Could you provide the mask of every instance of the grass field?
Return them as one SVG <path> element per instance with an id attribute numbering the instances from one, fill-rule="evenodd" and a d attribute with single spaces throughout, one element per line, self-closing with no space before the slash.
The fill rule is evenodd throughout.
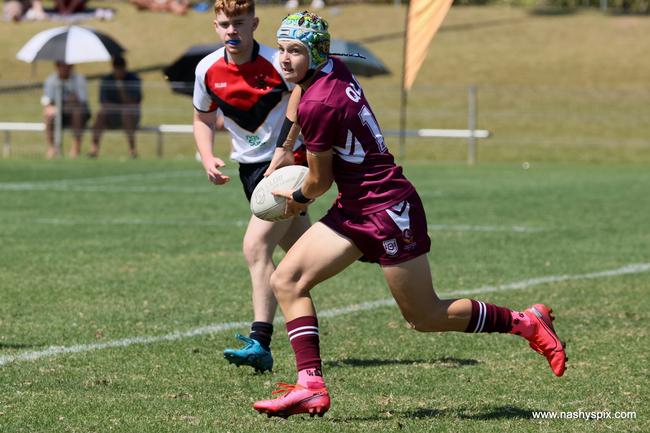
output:
<path id="1" fill-rule="evenodd" d="M 293 356 L 282 325 L 278 323 L 274 343 L 276 366 L 273 374 L 259 375 L 227 365 L 220 352 L 233 344 L 234 332 L 246 333 L 250 312 L 248 275 L 240 248 L 247 210 L 236 178 L 227 188 L 211 187 L 194 160 L 144 160 L 132 161 L 0 161 L 0 432 L 308 432 L 471 431 L 646 432 L 650 430 L 648 392 L 648 337 L 650 269 L 649 174 L 647 165 L 533 164 L 527 171 L 517 164 L 483 164 L 472 169 L 460 164 L 412 163 L 405 167 L 425 201 L 433 246 L 429 256 L 439 293 L 466 294 L 491 302 L 522 309 L 534 302 L 547 302 L 557 311 L 557 329 L 568 342 L 569 368 L 564 378 L 554 379 L 544 359 L 526 347 L 524 340 L 503 335 L 419 334 L 406 327 L 396 307 L 388 304 L 389 293 L 376 266 L 358 263 L 313 291 L 320 312 L 324 369 L 333 394 L 333 409 L 323 418 L 266 419 L 250 409 L 253 400 L 269 397 L 275 381 L 294 380 Z M 581 411 L 636 411 L 633 420 L 535 420 L 531 411 Z M 331 194 L 312 205 L 312 216 L 318 219 L 331 201 Z"/>
<path id="2" fill-rule="evenodd" d="M 492 7 L 452 7 L 409 96 L 409 128 L 463 128 L 466 124 L 466 86 L 475 83 L 479 89 L 479 126 L 495 134 L 479 144 L 479 165 L 471 168 L 455 162 L 465 160 L 464 141 L 407 141 L 406 172 L 418 188 L 426 208 L 433 245 L 429 256 L 438 292 L 451 296 L 469 296 L 519 309 L 540 301 L 556 309 L 559 334 L 568 341 L 569 368 L 564 378 L 554 379 L 544 360 L 518 338 L 498 335 L 419 334 L 406 327 L 376 266 L 358 263 L 312 292 L 321 316 L 323 367 L 333 395 L 332 410 L 323 418 L 268 419 L 251 410 L 252 401 L 269 397 L 275 382 L 294 380 L 294 359 L 281 322 L 277 323 L 274 345 L 275 372 L 261 375 L 227 365 L 221 356 L 236 332 L 246 333 L 251 316 L 249 279 L 240 245 L 249 212 L 237 179 L 224 189 L 211 186 L 194 160 L 192 136 L 166 136 L 165 159 L 154 158 L 155 137 L 139 136 L 141 160 L 123 160 L 127 150 L 121 134 L 106 136 L 101 160 L 40 161 L 44 148 L 42 134 L 13 134 L 12 158 L 0 160 L 0 432 L 152 432 L 414 432 L 650 432 L 648 349 L 650 266 L 650 187 L 649 58 L 650 22 L 646 17 L 617 17 L 591 12 L 556 17 L 534 15 L 524 8 Z M 387 64 L 394 74 L 361 81 L 384 130 L 397 128 L 404 8 L 389 5 L 356 5 L 324 10 L 336 38 L 360 40 Z M 118 38 L 128 49 L 129 64 L 135 69 L 170 63 L 190 45 L 215 41 L 208 14 L 191 13 L 186 17 L 140 13 L 124 2 L 92 3 L 118 9 L 115 21 L 86 23 Z M 52 70 L 49 64 L 27 65 L 14 60 L 16 51 L 35 33 L 56 23 L 0 24 L 0 87 L 41 80 Z M 190 123 L 190 98 L 172 94 L 159 71 L 145 73 L 144 123 Z M 36 121 L 40 119 L 39 88 L 32 92 L 0 93 L 0 121 Z M 533 411 L 636 412 L 636 419 L 587 421 L 533 419 Z M 260 7 L 259 41 L 273 46 L 275 27 L 286 12 L 281 6 Z M 332 193 L 312 205 L 312 218 L 320 218 L 333 198 Z M 78 70 L 89 75 L 107 71 L 108 64 L 79 65 Z M 219 154 L 225 158 L 227 141 L 223 135 L 216 140 Z M 91 84 L 91 103 L 96 106 L 96 84 Z"/>

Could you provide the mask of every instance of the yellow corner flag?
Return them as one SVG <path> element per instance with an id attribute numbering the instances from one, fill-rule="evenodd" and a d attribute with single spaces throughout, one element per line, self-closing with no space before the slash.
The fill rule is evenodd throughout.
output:
<path id="1" fill-rule="evenodd" d="M 411 87 L 422 64 L 426 56 L 430 42 L 440 26 L 452 4 L 452 0 L 410 0 L 407 23 L 405 52 L 404 55 L 404 75 L 403 90 L 409 90 Z"/>

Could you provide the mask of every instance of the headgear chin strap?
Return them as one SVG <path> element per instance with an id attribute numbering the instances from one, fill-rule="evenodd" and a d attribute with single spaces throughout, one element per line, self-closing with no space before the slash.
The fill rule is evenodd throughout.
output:
<path id="1" fill-rule="evenodd" d="M 327 21 L 315 14 L 305 11 L 288 15 L 282 22 L 276 34 L 278 40 L 297 40 L 306 47 L 309 54 L 310 64 L 309 68 L 312 72 L 308 76 L 312 75 L 314 71 L 325 64 L 329 58 L 330 38 Z"/>

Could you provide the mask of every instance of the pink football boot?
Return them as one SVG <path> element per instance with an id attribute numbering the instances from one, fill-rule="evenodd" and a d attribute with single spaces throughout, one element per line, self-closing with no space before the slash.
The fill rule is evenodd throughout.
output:
<path id="1" fill-rule="evenodd" d="M 566 367 L 565 363 L 567 359 L 564 348 L 565 344 L 561 342 L 553 327 L 554 316 L 551 315 L 552 309 L 543 304 L 534 304 L 534 305 L 524 311 L 524 312 L 535 325 L 535 332 L 529 337 L 527 337 L 531 348 L 546 357 L 553 372 L 558 377 L 564 374 Z"/>
<path id="2" fill-rule="evenodd" d="M 304 413 L 308 413 L 312 417 L 316 415 L 321 417 L 330 409 L 330 399 L 328 391 L 326 387 L 312 388 L 308 388 L 298 384 L 294 385 L 281 382 L 277 384 L 278 389 L 271 393 L 276 394 L 281 393 L 285 395 L 272 399 L 259 401 L 253 404 L 253 408 L 260 413 L 266 413 L 268 417 L 277 416 L 285 419 L 292 415 Z"/>

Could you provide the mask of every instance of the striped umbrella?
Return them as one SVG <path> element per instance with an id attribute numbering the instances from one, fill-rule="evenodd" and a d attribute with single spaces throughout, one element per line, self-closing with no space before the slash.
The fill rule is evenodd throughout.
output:
<path id="1" fill-rule="evenodd" d="M 102 33 L 92 29 L 73 25 L 74 26 L 60 27 L 42 31 L 34 36 L 21 48 L 16 57 L 20 60 L 30 63 L 39 60 L 61 61 L 70 64 L 100 61 L 107 61 L 114 57 L 122 54 L 124 50 L 114 39 Z"/>

